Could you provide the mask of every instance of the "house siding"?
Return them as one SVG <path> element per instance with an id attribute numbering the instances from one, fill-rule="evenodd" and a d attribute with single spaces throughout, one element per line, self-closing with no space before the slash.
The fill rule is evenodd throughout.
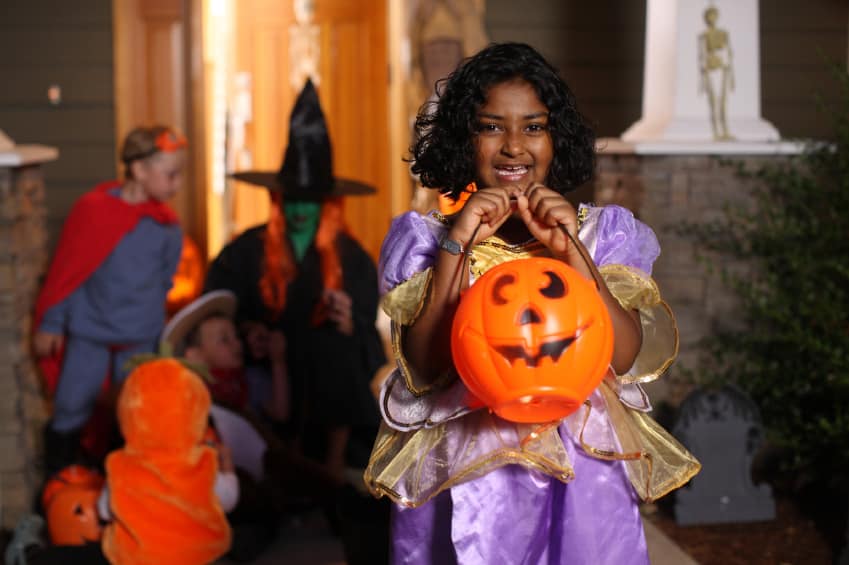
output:
<path id="1" fill-rule="evenodd" d="M 116 150 L 114 116 L 112 17 L 111 0 L 4 0 L 0 5 L 0 72 L 0 128 L 18 144 L 38 143 L 58 147 L 60 159 L 44 166 L 49 239 L 48 247 L 52 249 L 63 221 L 74 201 L 95 183 L 113 177 Z M 62 102 L 55 106 L 50 104 L 47 97 L 48 87 L 54 84 L 61 86 Z"/>

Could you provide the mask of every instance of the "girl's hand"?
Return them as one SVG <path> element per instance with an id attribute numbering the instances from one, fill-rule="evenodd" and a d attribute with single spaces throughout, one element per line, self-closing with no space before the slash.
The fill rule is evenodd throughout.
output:
<path id="1" fill-rule="evenodd" d="M 64 341 L 64 336 L 60 334 L 56 334 L 45 332 L 38 332 L 34 335 L 33 344 L 34 351 L 37 357 L 46 357 L 58 353 L 62 346 Z"/>
<path id="2" fill-rule="evenodd" d="M 536 184 L 528 187 L 524 193 L 517 196 L 517 209 L 523 221 L 533 236 L 550 250 L 554 256 L 569 263 L 571 256 L 580 257 L 578 250 L 574 249 L 568 237 L 563 232 L 560 226 L 564 226 L 573 237 L 577 238 L 578 223 L 576 210 L 561 194 L 540 184 Z"/>
<path id="3" fill-rule="evenodd" d="M 325 289 L 323 296 L 327 310 L 327 317 L 336 324 L 339 331 L 344 334 L 349 336 L 353 334 L 352 301 L 349 295 L 343 290 L 335 290 Z"/>
<path id="4" fill-rule="evenodd" d="M 448 234 L 449 238 L 459 242 L 465 249 L 469 249 L 475 244 L 493 235 L 510 216 L 513 210 L 510 198 L 521 194 L 521 189 L 512 186 L 480 189 L 471 196 L 463 208 Z M 470 241 L 474 234 L 476 242 Z"/>

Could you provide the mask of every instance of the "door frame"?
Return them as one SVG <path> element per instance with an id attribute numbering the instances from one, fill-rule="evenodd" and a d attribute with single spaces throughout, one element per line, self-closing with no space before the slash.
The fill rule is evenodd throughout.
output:
<path id="1" fill-rule="evenodd" d="M 141 125 L 152 125 L 154 118 L 150 116 L 145 99 L 148 83 L 146 73 L 149 64 L 146 60 L 146 40 L 142 17 L 137 8 L 137 1 L 145 1 L 145 10 L 167 12 L 179 7 L 181 40 L 172 51 L 172 63 L 179 67 L 176 83 L 182 88 L 181 105 L 176 112 L 178 118 L 166 124 L 182 129 L 190 141 L 183 191 L 172 203 L 179 215 L 182 228 L 198 245 L 205 257 L 207 248 L 207 218 L 205 189 L 207 176 L 206 169 L 208 158 L 206 129 L 205 90 L 201 45 L 203 37 L 202 6 L 204 0 L 112 0 L 113 38 L 113 71 L 116 151 L 115 164 L 117 178 L 123 178 L 124 171 L 119 156 L 121 143 L 132 128 Z"/>

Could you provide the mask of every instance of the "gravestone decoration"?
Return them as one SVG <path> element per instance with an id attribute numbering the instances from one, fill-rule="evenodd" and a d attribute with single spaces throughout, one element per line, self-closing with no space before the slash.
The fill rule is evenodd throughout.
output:
<path id="1" fill-rule="evenodd" d="M 736 387 L 726 386 L 719 389 L 695 389 L 681 404 L 678 417 L 672 432 L 702 463 L 702 470 L 687 486 L 677 491 L 675 505 L 675 520 L 680 525 L 711 524 L 719 523 L 765 521 L 775 519 L 775 506 L 770 487 L 766 484 L 755 485 L 751 478 L 752 461 L 763 440 L 762 428 L 758 409 L 749 397 Z"/>

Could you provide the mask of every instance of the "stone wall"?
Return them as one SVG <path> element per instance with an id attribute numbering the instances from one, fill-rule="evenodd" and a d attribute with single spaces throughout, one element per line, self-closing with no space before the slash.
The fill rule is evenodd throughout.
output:
<path id="1" fill-rule="evenodd" d="M 779 156 L 748 157 L 744 156 L 719 158 L 707 155 L 639 155 L 632 153 L 613 154 L 601 152 L 594 190 L 595 204 L 618 204 L 628 208 L 654 229 L 660 242 L 661 255 L 655 264 L 653 274 L 665 299 L 675 314 L 680 334 L 680 350 L 678 360 L 663 378 L 647 387 L 654 402 L 667 401 L 676 406 L 691 388 L 689 372 L 698 372 L 705 364 L 704 354 L 698 343 L 718 326 L 735 322 L 735 299 L 717 276 L 709 274 L 706 265 L 698 260 L 696 245 L 675 231 L 685 222 L 705 222 L 720 216 L 725 204 L 745 203 L 751 185 L 738 178 L 733 167 L 722 164 L 726 160 L 742 161 L 747 168 L 756 168 Z M 734 265 L 735 270 L 745 269 L 746 265 Z"/>
<path id="2" fill-rule="evenodd" d="M 46 262 L 46 216 L 44 183 L 40 165 L 0 169 L 0 527 L 13 528 L 19 517 L 32 509 L 33 496 L 42 479 L 36 469 L 40 469 L 41 433 L 47 413 L 34 364 L 29 353 L 31 321 L 30 317 L 39 281 Z"/>

